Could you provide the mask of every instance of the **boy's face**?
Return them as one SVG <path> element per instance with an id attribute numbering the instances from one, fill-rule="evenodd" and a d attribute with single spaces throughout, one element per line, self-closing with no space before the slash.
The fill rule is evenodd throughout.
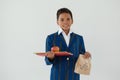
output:
<path id="1" fill-rule="evenodd" d="M 66 13 L 61 13 L 63 14 L 60 14 L 58 19 L 57 22 L 57 23 L 63 30 L 64 31 L 66 32 L 67 31 L 68 33 L 73 22 L 72 18 L 71 18 L 70 14 Z"/>

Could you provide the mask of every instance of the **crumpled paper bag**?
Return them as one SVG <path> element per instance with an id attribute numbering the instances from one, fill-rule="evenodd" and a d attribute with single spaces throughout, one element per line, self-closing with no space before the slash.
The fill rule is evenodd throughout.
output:
<path id="1" fill-rule="evenodd" d="M 85 55 L 80 54 L 75 65 L 75 67 L 74 72 L 79 74 L 88 75 L 90 74 L 91 66 L 91 58 L 86 58 L 82 57 Z"/>

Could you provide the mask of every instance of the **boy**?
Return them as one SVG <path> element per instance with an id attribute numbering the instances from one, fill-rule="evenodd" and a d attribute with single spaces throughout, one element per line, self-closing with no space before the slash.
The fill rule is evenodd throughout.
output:
<path id="1" fill-rule="evenodd" d="M 79 80 L 80 78 L 79 74 L 74 73 L 75 64 L 78 58 L 79 54 L 83 54 L 85 58 L 89 58 L 91 55 L 88 53 L 84 54 L 86 52 L 85 49 L 83 37 L 73 32 L 72 32 L 70 28 L 73 23 L 73 18 L 72 13 L 69 9 L 65 8 L 62 8 L 57 11 L 57 23 L 60 27 L 60 29 L 56 32 L 47 36 L 46 43 L 46 52 L 48 52 L 48 54 L 45 58 L 46 63 L 47 65 L 51 65 L 52 64 L 50 79 L 51 80 Z M 72 56 L 55 56 L 53 52 L 49 52 L 53 46 L 58 46 L 60 49 L 60 51 L 65 51 L 69 52 L 73 54 Z"/>

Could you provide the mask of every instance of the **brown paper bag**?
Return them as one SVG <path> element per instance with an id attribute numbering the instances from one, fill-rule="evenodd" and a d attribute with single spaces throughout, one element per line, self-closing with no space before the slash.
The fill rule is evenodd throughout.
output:
<path id="1" fill-rule="evenodd" d="M 90 74 L 91 66 L 91 58 L 87 58 L 87 59 L 82 56 L 85 56 L 80 54 L 77 61 L 75 65 L 75 68 L 74 72 L 80 74 L 89 75 Z"/>

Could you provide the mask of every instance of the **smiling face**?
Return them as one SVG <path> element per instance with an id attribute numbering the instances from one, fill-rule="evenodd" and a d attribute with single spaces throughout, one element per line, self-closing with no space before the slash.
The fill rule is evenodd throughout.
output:
<path id="1" fill-rule="evenodd" d="M 58 18 L 57 23 L 62 29 L 66 34 L 68 34 L 71 26 L 73 22 L 73 21 L 69 13 L 61 13 Z"/>

